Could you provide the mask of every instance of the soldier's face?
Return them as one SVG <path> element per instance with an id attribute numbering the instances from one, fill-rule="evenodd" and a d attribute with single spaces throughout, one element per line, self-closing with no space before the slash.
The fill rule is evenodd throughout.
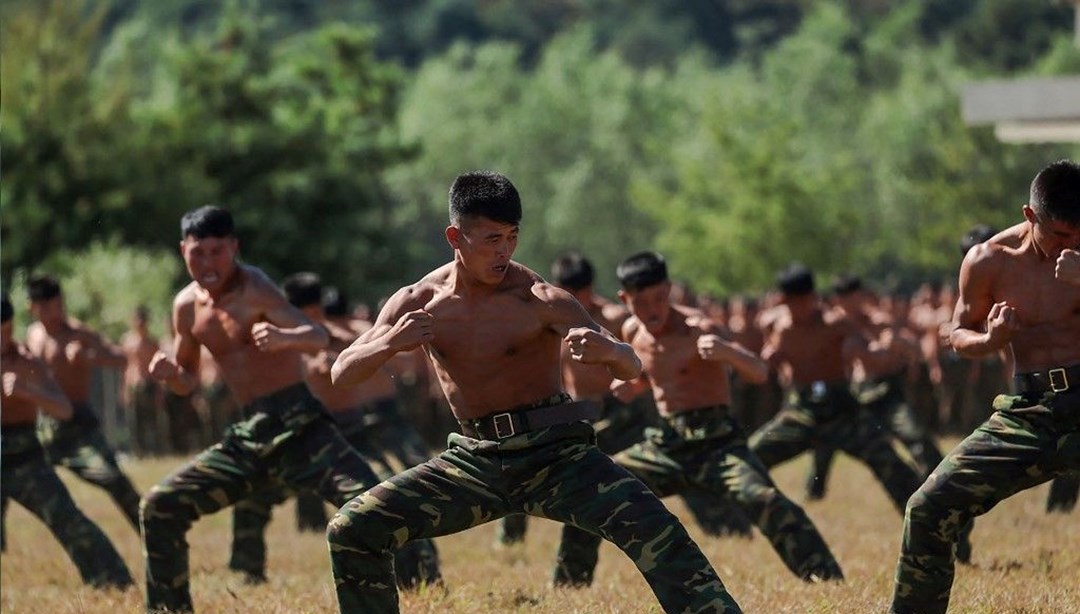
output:
<path id="1" fill-rule="evenodd" d="M 620 291 L 619 296 L 632 315 L 642 322 L 648 331 L 653 334 L 661 332 L 666 324 L 670 311 L 670 300 L 671 286 L 670 282 L 667 281 L 638 290 L 632 291 Z"/>
<path id="2" fill-rule="evenodd" d="M 457 252 L 461 261 L 470 274 L 482 283 L 493 285 L 500 283 L 508 270 L 509 264 L 518 242 L 519 228 L 518 224 L 505 224 L 481 217 L 462 220 L 459 225 L 449 227 L 446 232 L 447 240 Z"/>
<path id="3" fill-rule="evenodd" d="M 238 252 L 238 243 L 235 237 L 208 237 L 199 239 L 189 235 L 180 244 L 182 255 L 191 278 L 204 288 L 210 291 L 220 288 L 232 274 L 236 266 L 235 259 Z"/>
<path id="4" fill-rule="evenodd" d="M 1025 217 L 1032 223 L 1033 238 L 1039 250 L 1051 259 L 1056 259 L 1064 249 L 1080 249 L 1080 226 L 1073 225 L 1062 221 L 1049 219 L 1045 214 L 1036 213 L 1030 206 L 1024 206 Z"/>
<path id="5" fill-rule="evenodd" d="M 65 317 L 63 300 L 62 296 L 57 296 L 49 299 L 34 301 L 31 302 L 30 307 L 31 314 L 38 320 L 46 325 L 50 325 L 62 323 Z"/>

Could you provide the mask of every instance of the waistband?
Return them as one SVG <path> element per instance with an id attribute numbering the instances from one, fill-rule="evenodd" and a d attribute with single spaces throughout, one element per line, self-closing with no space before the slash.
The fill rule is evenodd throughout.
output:
<path id="1" fill-rule="evenodd" d="M 592 421 L 598 419 L 601 414 L 599 406 L 589 401 L 574 402 L 570 396 L 563 392 L 530 404 L 520 405 L 502 412 L 496 412 L 480 418 L 468 420 L 459 420 L 459 424 L 464 435 L 475 438 L 497 441 L 528 432 L 552 426 L 580 421 Z"/>
<path id="2" fill-rule="evenodd" d="M 257 398 L 242 407 L 244 417 L 250 417 L 258 412 L 276 416 L 290 415 L 307 411 L 318 408 L 318 403 L 304 383 L 297 383 L 265 396 Z"/>
<path id="3" fill-rule="evenodd" d="M 679 412 L 675 414 L 663 416 L 664 423 L 668 428 L 682 438 L 689 441 L 696 441 L 720 438 L 736 432 L 736 424 L 727 405 L 719 404 Z"/>
<path id="4" fill-rule="evenodd" d="M 795 388 L 794 392 L 803 402 L 820 402 L 836 394 L 850 394 L 850 383 L 843 380 L 830 381 L 818 380 Z"/>
<path id="5" fill-rule="evenodd" d="M 1016 391 L 1020 394 L 1050 392 L 1058 393 L 1075 392 L 1080 390 L 1080 363 L 1066 367 L 1059 367 L 1045 370 L 1029 372 L 1015 375 L 1013 379 Z"/>

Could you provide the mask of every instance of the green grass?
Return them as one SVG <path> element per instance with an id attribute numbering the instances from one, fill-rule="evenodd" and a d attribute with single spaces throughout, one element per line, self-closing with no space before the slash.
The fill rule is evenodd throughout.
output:
<path id="1" fill-rule="evenodd" d="M 848 458 L 838 458 L 826 501 L 804 505 L 843 567 L 848 580 L 843 584 L 805 585 L 788 572 L 760 534 L 750 541 L 704 537 L 676 498 L 667 503 L 684 521 L 735 597 L 748 613 L 846 613 L 885 612 L 890 595 L 902 521 L 868 471 Z M 604 544 L 595 586 L 581 591 L 555 591 L 546 585 L 559 535 L 559 524 L 532 518 L 524 546 L 494 548 L 494 524 L 437 539 L 448 589 L 402 595 L 403 612 L 482 614 L 529 612 L 555 614 L 660 612 L 650 591 L 634 567 L 616 548 Z M 951 613 L 1080 613 L 1080 510 L 1068 515 L 1046 515 L 1043 511 L 1047 490 L 1045 485 L 1008 499 L 978 521 L 973 537 L 975 565 L 958 568 Z M 324 536 L 296 531 L 292 502 L 277 509 L 269 531 L 269 583 L 262 586 L 245 586 L 240 576 L 227 570 L 231 515 L 227 511 L 201 519 L 190 533 L 193 596 L 198 612 L 272 613 L 337 612 Z M 8 550 L 0 561 L 0 610 L 6 613 L 113 613 L 141 611 L 143 570 L 140 542 L 104 493 L 60 472 L 81 508 L 106 531 L 135 575 L 140 588 L 123 593 L 94 591 L 83 587 L 73 566 L 43 525 L 14 503 L 8 511 Z M 143 491 L 183 460 L 129 461 L 124 467 Z M 778 468 L 773 475 L 786 494 L 801 502 L 806 457 Z"/>

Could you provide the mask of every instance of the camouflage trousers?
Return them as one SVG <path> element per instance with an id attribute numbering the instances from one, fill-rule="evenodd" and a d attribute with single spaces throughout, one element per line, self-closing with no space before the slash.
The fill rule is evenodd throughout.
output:
<path id="1" fill-rule="evenodd" d="M 749 449 L 769 468 L 786 461 L 808 450 L 821 447 L 841 450 L 864 462 L 883 485 L 892 502 L 902 514 L 908 498 L 920 484 L 916 469 L 902 458 L 893 446 L 894 438 L 878 417 L 861 408 L 845 384 L 833 384 L 822 386 L 813 386 L 801 391 L 793 391 L 783 409 L 749 438 Z"/>
<path id="2" fill-rule="evenodd" d="M 659 497 L 695 490 L 708 493 L 712 498 L 730 501 L 761 530 L 789 569 L 803 580 L 843 579 L 841 570 L 818 531 L 802 509 L 780 492 L 768 475 L 767 470 L 747 448 L 744 434 L 725 407 L 712 407 L 679 414 L 668 418 L 662 427 L 646 429 L 645 440 L 615 455 L 613 460 L 641 480 Z M 598 537 L 568 524 L 564 529 L 554 579 L 557 584 L 588 584 L 592 581 L 600 541 Z"/>
<path id="3" fill-rule="evenodd" d="M 1048 513 L 1068 513 L 1074 509 L 1080 495 L 1080 470 L 1056 477 L 1052 482 L 1046 505 Z"/>
<path id="4" fill-rule="evenodd" d="M 907 506 L 891 611 L 896 614 L 918 613 L 927 614 L 944 613 L 947 608 L 954 574 L 953 545 L 961 528 L 973 518 L 987 512 L 1003 499 L 1080 467 L 1080 388 L 1074 387 L 1066 393 L 1056 394 L 1051 392 L 1022 395 L 1000 395 L 994 400 L 992 416 L 953 449 L 912 497 Z"/>
<path id="5" fill-rule="evenodd" d="M 645 395 L 631 403 L 623 403 L 610 394 L 603 399 L 601 417 L 593 424 L 596 436 L 596 445 L 603 452 L 610 455 L 628 447 L 640 439 L 642 431 L 654 422 L 649 418 L 656 415 L 655 407 L 651 405 L 651 396 Z M 507 545 L 522 542 L 525 536 L 528 516 L 524 514 L 509 514 L 499 521 L 496 536 L 497 543 Z"/>
<path id="6" fill-rule="evenodd" d="M 229 568 L 248 574 L 249 581 L 257 582 L 265 579 L 267 546 L 264 533 L 270 520 L 273 506 L 285 502 L 292 494 L 297 496 L 298 515 L 300 506 L 318 504 L 322 513 L 323 501 L 309 491 L 300 492 L 284 487 L 275 487 L 262 490 L 236 503 L 233 509 L 233 540 Z M 398 586 L 408 588 L 440 581 L 437 549 L 430 540 L 416 540 L 399 549 L 395 556 L 395 569 Z M 341 412 L 331 413 L 345 439 L 366 461 L 378 480 L 385 481 L 393 476 L 394 472 L 383 455 L 385 444 L 374 441 L 363 420 L 340 419 Z M 304 520 L 312 521 L 310 516 Z"/>
<path id="7" fill-rule="evenodd" d="M 855 396 L 867 413 L 881 422 L 905 448 L 918 467 L 921 478 L 925 478 L 943 459 L 942 453 L 905 398 L 903 378 L 897 376 L 861 383 Z M 836 448 L 821 445 L 815 449 L 807 483 L 808 496 L 812 499 L 819 499 L 824 495 L 832 462 Z"/>
<path id="8" fill-rule="evenodd" d="M 390 553 L 408 541 L 455 533 L 518 512 L 568 523 L 613 542 L 635 562 L 666 612 L 740 612 L 709 563 L 674 515 L 639 481 L 595 447 L 593 427 L 583 421 L 519 434 L 497 441 L 476 439 L 455 433 L 449 435 L 447 450 L 429 461 L 393 477 L 346 504 L 329 524 L 328 537 L 340 611 L 348 613 L 378 614 L 399 611 Z"/>
<path id="9" fill-rule="evenodd" d="M 92 408 L 83 404 L 75 404 L 75 416 L 69 421 L 60 421 L 50 418 L 42 419 L 39 429 L 39 436 L 42 440 L 48 460 L 54 465 L 65 467 L 81 479 L 105 490 L 120 509 L 135 530 L 139 532 L 139 494 L 126 474 L 120 469 L 113 451 L 107 442 Z"/>
<path id="10" fill-rule="evenodd" d="M 301 383 L 256 400 L 245 408 L 246 419 L 229 427 L 223 441 L 207 449 L 152 488 L 142 500 L 141 513 L 146 571 L 148 611 L 193 611 L 190 594 L 187 531 L 199 517 L 219 510 L 262 490 L 286 487 L 317 492 L 328 501 L 340 506 L 378 481 L 362 456 L 349 446 L 322 407 Z"/>
<path id="11" fill-rule="evenodd" d="M 95 587 L 114 587 L 124 589 L 134 584 L 129 570 L 105 534 L 77 508 L 68 491 L 46 459 L 38 439 L 34 425 L 4 426 L 0 432 L 0 447 L 3 451 L 0 468 L 0 499 L 5 510 L 10 499 L 14 500 L 44 522 L 76 566 L 84 582 Z"/>
<path id="12" fill-rule="evenodd" d="M 166 417 L 163 410 L 163 393 L 160 386 L 154 380 L 144 380 L 128 387 L 129 406 L 127 408 L 129 427 L 131 431 L 133 452 L 140 457 L 161 455 L 166 451 L 167 431 Z"/>

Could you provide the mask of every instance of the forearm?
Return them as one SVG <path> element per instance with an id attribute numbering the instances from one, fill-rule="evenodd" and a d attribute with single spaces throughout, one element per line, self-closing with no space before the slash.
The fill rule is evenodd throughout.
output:
<path id="1" fill-rule="evenodd" d="M 1008 342 L 995 342 L 988 333 L 962 328 L 955 328 L 949 336 L 949 343 L 957 354 L 966 358 L 979 358 L 998 351 L 1006 346 Z"/>
<path id="2" fill-rule="evenodd" d="M 304 353 L 315 353 L 326 348 L 329 342 L 329 336 L 325 329 L 320 326 L 305 325 L 290 329 L 282 329 L 281 331 L 287 340 L 288 348 L 294 350 Z"/>
<path id="3" fill-rule="evenodd" d="M 736 347 L 729 347 L 723 360 L 729 364 L 742 379 L 751 384 L 761 384 L 767 382 L 769 371 L 769 364 L 759 356 L 746 350 Z"/>
<path id="4" fill-rule="evenodd" d="M 48 415 L 60 420 L 67 420 L 71 418 L 73 414 L 73 409 L 71 403 L 63 393 L 58 390 L 35 390 L 35 400 L 39 408 Z"/>
<path id="5" fill-rule="evenodd" d="M 364 381 L 371 377 L 399 352 L 388 345 L 381 338 L 361 343 L 355 343 L 341 352 L 337 357 L 331 369 L 331 381 L 336 386 L 345 386 L 354 385 Z"/>
<path id="6" fill-rule="evenodd" d="M 629 344 L 615 342 L 616 351 L 611 361 L 607 362 L 607 367 L 610 374 L 616 379 L 627 381 L 636 379 L 641 373 L 641 364 L 640 360 Z"/>

